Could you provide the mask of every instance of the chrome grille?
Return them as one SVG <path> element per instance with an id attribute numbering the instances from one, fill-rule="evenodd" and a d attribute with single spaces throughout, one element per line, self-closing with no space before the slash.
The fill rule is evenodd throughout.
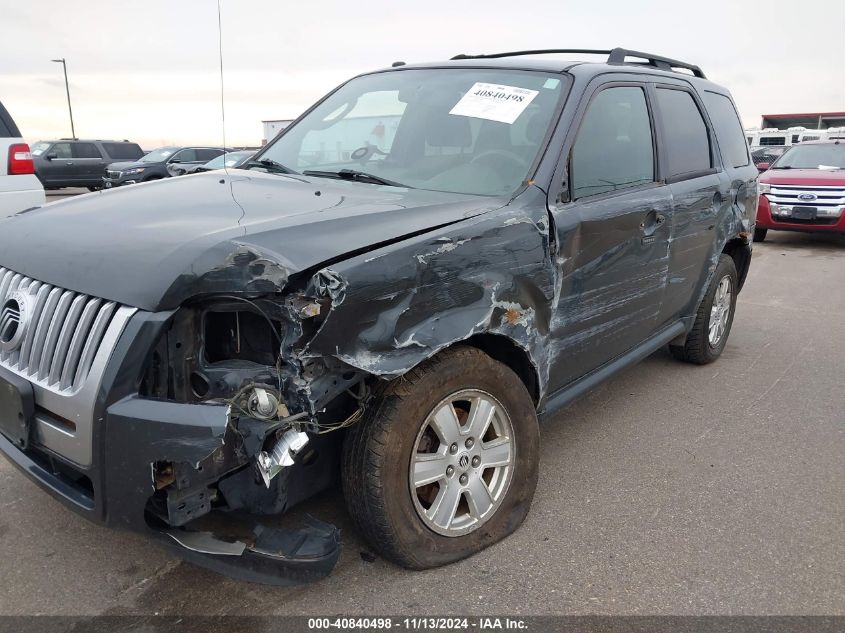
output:
<path id="1" fill-rule="evenodd" d="M 830 206 L 836 207 L 845 204 L 845 186 L 817 186 L 795 185 L 771 185 L 771 192 L 767 194 L 770 201 L 776 204 L 789 205 Z M 803 195 L 816 196 L 811 200 L 802 200 Z"/>
<path id="2" fill-rule="evenodd" d="M 110 170 L 106 170 L 106 176 L 111 179 L 119 179 L 121 176 L 121 171 Z"/>
<path id="3" fill-rule="evenodd" d="M 88 376 L 109 325 L 120 306 L 115 303 L 67 290 L 37 281 L 0 267 L 0 306 L 12 293 L 19 292 L 30 295 L 31 309 L 27 317 L 25 336 L 17 350 L 0 351 L 0 365 L 39 385 L 58 392 L 73 393 L 80 389 Z"/>

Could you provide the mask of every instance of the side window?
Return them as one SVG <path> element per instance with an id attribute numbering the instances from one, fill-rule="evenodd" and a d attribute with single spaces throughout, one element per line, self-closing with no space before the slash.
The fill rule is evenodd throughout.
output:
<path id="1" fill-rule="evenodd" d="M 55 154 L 57 158 L 62 159 L 69 159 L 73 157 L 70 143 L 55 143 L 48 152 L 48 154 Z"/>
<path id="2" fill-rule="evenodd" d="M 197 160 L 196 155 L 196 149 L 185 149 L 176 153 L 170 160 L 172 161 L 176 160 L 182 162 L 192 162 Z"/>
<path id="3" fill-rule="evenodd" d="M 73 158 L 94 158 L 98 159 L 102 157 L 96 146 L 92 143 L 74 143 L 71 147 Z"/>
<path id="4" fill-rule="evenodd" d="M 654 155 L 651 123 L 643 88 L 625 86 L 608 88 L 598 93 L 589 106 L 578 133 L 570 161 L 570 178 L 572 185 L 572 198 L 576 199 L 640 185 L 654 181 Z"/>
<path id="5" fill-rule="evenodd" d="M 196 160 L 209 161 L 220 156 L 223 152 L 222 150 L 214 149 L 196 149 Z"/>
<path id="6" fill-rule="evenodd" d="M 706 124 L 691 94 L 683 90 L 660 88 L 656 90 L 658 104 L 662 120 L 665 139 L 667 174 L 670 177 L 705 171 L 712 167 L 710 145 Z"/>
<path id="7" fill-rule="evenodd" d="M 143 156 L 143 152 L 137 144 L 129 143 L 103 143 L 103 146 L 107 154 L 114 159 L 136 159 Z"/>
<path id="8" fill-rule="evenodd" d="M 703 93 L 704 102 L 711 119 L 724 162 L 728 165 L 734 167 L 741 167 L 749 164 L 749 156 L 747 146 L 743 139 L 743 130 L 733 103 L 727 96 L 709 91 Z"/>

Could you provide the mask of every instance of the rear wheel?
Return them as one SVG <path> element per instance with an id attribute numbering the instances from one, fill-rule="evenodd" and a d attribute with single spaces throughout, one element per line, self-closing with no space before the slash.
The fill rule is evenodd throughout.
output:
<path id="1" fill-rule="evenodd" d="M 753 242 L 762 242 L 765 240 L 768 230 L 764 228 L 755 228 L 754 231 Z"/>
<path id="2" fill-rule="evenodd" d="M 476 349 L 460 347 L 447 350 L 387 386 L 359 425 L 351 429 L 345 443 L 343 462 L 343 486 L 349 512 L 370 545 L 384 557 L 408 568 L 423 569 L 443 565 L 471 555 L 513 533 L 528 514 L 538 477 L 539 433 L 534 404 L 521 380 L 509 368 Z"/>
<path id="3" fill-rule="evenodd" d="M 734 317 L 738 284 L 738 276 L 733 259 L 728 255 L 722 253 L 712 279 L 698 310 L 693 327 L 687 337 L 685 344 L 681 346 L 670 345 L 670 350 L 675 358 L 696 364 L 705 364 L 715 361 L 721 354 L 726 344 Z"/>

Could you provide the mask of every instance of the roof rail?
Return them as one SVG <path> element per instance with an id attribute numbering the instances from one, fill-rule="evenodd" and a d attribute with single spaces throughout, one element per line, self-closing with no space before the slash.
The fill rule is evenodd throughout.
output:
<path id="1" fill-rule="evenodd" d="M 690 70 L 694 76 L 701 78 L 707 78 L 699 66 L 668 58 L 648 53 L 624 49 L 625 48 L 615 48 L 610 53 L 608 60 L 608 64 L 624 64 L 627 57 L 633 57 L 647 60 L 648 64 L 657 68 L 671 71 L 676 68 Z"/>
<path id="2" fill-rule="evenodd" d="M 617 47 L 611 50 L 599 49 L 540 49 L 476 55 L 459 54 L 451 58 L 452 60 L 475 59 L 487 59 L 544 54 L 557 54 L 562 53 L 608 55 L 607 64 L 620 64 L 630 63 L 651 66 L 663 70 L 672 71 L 677 68 L 689 70 L 697 77 L 706 78 L 700 67 L 677 60 L 643 52 L 635 51 Z M 625 62 L 628 56 L 645 60 L 645 64 L 638 62 Z"/>

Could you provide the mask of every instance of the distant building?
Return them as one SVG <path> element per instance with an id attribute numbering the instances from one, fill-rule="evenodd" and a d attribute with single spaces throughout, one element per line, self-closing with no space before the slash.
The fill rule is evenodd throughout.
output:
<path id="1" fill-rule="evenodd" d="M 761 129 L 773 128 L 781 130 L 785 130 L 797 127 L 801 127 L 811 130 L 815 129 L 819 130 L 834 127 L 840 127 L 845 126 L 845 112 L 823 112 L 817 113 L 777 114 L 762 114 Z"/>
<path id="2" fill-rule="evenodd" d="M 287 127 L 294 120 L 262 120 L 263 128 L 262 146 L 266 144 L 276 136 L 281 131 Z"/>

